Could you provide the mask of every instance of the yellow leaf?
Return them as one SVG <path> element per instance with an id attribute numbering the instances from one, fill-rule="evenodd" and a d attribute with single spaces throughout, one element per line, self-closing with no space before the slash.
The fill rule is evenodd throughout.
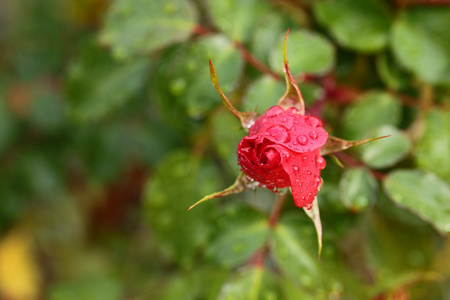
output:
<path id="1" fill-rule="evenodd" d="M 23 300 L 33 300 L 38 298 L 39 288 L 39 279 L 36 262 L 32 252 L 30 237 L 28 233 L 19 231 L 14 231 L 0 239 L 0 297 L 5 295 L 6 299 Z"/>

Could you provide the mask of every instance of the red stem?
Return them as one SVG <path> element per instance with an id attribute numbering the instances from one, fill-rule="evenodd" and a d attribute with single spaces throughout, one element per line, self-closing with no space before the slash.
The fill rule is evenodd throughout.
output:
<path id="1" fill-rule="evenodd" d="M 286 191 L 285 193 L 278 193 L 277 196 L 276 201 L 274 205 L 270 214 L 269 220 L 269 224 L 270 228 L 274 228 L 276 225 L 281 214 L 282 209 L 287 195 Z"/>
<path id="2" fill-rule="evenodd" d="M 274 72 L 267 66 L 262 62 L 252 55 L 245 47 L 241 42 L 235 41 L 234 43 L 235 47 L 239 50 L 242 57 L 242 58 L 259 71 L 272 77 L 276 80 L 281 80 L 282 77 L 278 74 Z"/>

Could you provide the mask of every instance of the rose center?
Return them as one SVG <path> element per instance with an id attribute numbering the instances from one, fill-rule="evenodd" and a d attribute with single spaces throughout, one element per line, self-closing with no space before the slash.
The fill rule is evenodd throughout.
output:
<path id="1" fill-rule="evenodd" d="M 260 163 L 261 167 L 267 168 L 271 168 L 276 167 L 280 165 L 281 161 L 280 153 L 275 149 L 271 148 L 266 148 L 263 152 L 261 156 Z"/>

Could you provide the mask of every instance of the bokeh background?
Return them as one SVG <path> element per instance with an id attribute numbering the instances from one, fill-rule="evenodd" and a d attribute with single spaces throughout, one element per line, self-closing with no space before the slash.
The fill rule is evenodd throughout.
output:
<path id="1" fill-rule="evenodd" d="M 450 299 L 450 8 L 446 0 L 244 0 L 18 0 L 0 2 L 0 300 L 196 299 Z M 278 101 L 285 89 L 282 71 L 282 42 L 289 27 L 288 60 L 307 102 L 307 113 L 320 117 L 331 135 L 352 140 L 387 135 L 392 137 L 337 154 L 345 169 L 330 156 L 322 173 L 324 184 L 318 196 L 324 232 L 323 254 L 319 262 L 313 223 L 288 198 L 275 225 L 268 222 L 276 195 L 261 189 L 210 201 L 187 212 L 187 208 L 202 197 L 231 185 L 239 171 L 235 154 L 238 142 L 245 134 L 238 122 L 223 106 L 209 79 L 208 58 L 214 62 L 222 89 L 238 109 L 263 112 Z"/>

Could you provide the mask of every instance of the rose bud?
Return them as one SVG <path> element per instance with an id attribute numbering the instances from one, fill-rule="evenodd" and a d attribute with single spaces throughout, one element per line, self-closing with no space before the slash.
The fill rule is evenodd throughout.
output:
<path id="1" fill-rule="evenodd" d="M 285 110 L 279 106 L 273 106 L 263 115 L 257 119 L 254 125 L 250 127 L 248 136 L 244 137 L 238 145 L 238 163 L 247 176 L 262 185 L 273 191 L 280 188 L 291 187 L 294 202 L 299 207 L 311 208 L 313 202 L 321 183 L 320 172 L 325 166 L 325 160 L 320 154 L 320 149 L 326 142 L 329 134 L 323 129 L 321 121 L 315 117 L 302 115 L 297 109 L 292 107 Z"/>

